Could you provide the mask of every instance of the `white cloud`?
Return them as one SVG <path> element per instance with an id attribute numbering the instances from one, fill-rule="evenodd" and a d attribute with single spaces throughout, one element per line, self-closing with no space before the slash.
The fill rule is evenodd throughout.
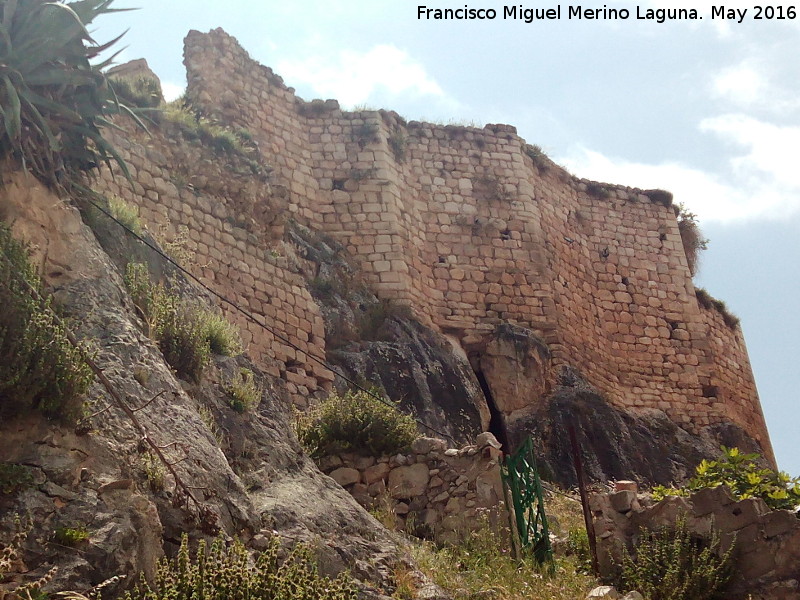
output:
<path id="1" fill-rule="evenodd" d="M 796 150 L 800 145 L 800 127 L 778 126 L 741 115 L 724 115 L 704 120 L 700 125 L 700 131 L 714 134 L 735 147 L 728 162 L 726 173 L 711 173 L 676 162 L 657 164 L 647 164 L 616 157 L 609 157 L 582 146 L 575 146 L 561 161 L 571 170 L 582 177 L 644 188 L 662 188 L 672 191 L 676 201 L 685 203 L 704 220 L 725 222 L 758 218 L 781 219 L 800 212 L 800 182 L 797 177 Z"/>
<path id="2" fill-rule="evenodd" d="M 446 100 L 446 95 L 437 82 L 426 72 L 424 67 L 405 52 L 392 45 L 377 45 L 363 54 L 350 50 L 343 50 L 333 54 L 312 56 L 306 59 L 281 61 L 276 68 L 288 81 L 307 83 L 317 94 L 327 98 L 336 98 L 347 106 L 367 102 L 373 94 L 382 89 L 395 96 L 406 94 L 418 97 L 428 96 Z"/>
<path id="3" fill-rule="evenodd" d="M 731 159 L 731 166 L 741 176 L 755 179 L 766 176 L 773 184 L 787 190 L 794 190 L 795 195 L 800 192 L 800 180 L 797 175 L 797 154 L 800 147 L 800 127 L 787 125 L 781 126 L 764 122 L 742 114 L 730 114 L 703 120 L 700 125 L 701 131 L 712 132 L 731 143 L 747 148 L 747 153 Z M 800 201 L 798 197 L 795 202 Z"/>
<path id="4" fill-rule="evenodd" d="M 800 104 L 796 92 L 786 87 L 787 81 L 795 81 L 789 74 L 782 74 L 775 72 L 774 65 L 767 59 L 758 60 L 749 58 L 739 63 L 728 67 L 719 72 L 711 81 L 711 93 L 717 97 L 729 102 L 737 108 L 754 109 L 766 111 L 775 115 L 783 116 L 800 108 Z"/>
<path id="5" fill-rule="evenodd" d="M 179 84 L 169 81 L 162 81 L 161 83 L 162 91 L 164 98 L 167 102 L 174 100 L 178 98 L 184 93 L 185 89 L 185 85 Z"/>
<path id="6" fill-rule="evenodd" d="M 745 106 L 763 102 L 767 88 L 767 83 L 763 75 L 748 60 L 737 65 L 724 69 L 713 79 L 712 90 L 714 94 L 736 104 Z"/>

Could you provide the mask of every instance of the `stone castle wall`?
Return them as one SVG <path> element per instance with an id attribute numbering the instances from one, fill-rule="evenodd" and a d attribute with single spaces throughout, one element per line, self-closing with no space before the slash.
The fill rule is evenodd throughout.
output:
<path id="1" fill-rule="evenodd" d="M 419 317 L 458 340 L 467 352 L 478 352 L 498 323 L 513 322 L 536 331 L 549 345 L 555 365 L 575 366 L 615 404 L 627 409 L 658 408 L 689 430 L 730 420 L 748 430 L 771 456 L 769 440 L 740 330 L 725 325 L 719 315 L 698 306 L 672 207 L 635 190 L 577 180 L 545 159 L 527 156 L 525 144 L 512 127 L 500 125 L 480 129 L 407 122 L 384 111 L 342 112 L 335 101 L 302 102 L 271 70 L 255 63 L 233 38 L 218 29 L 207 34 L 191 32 L 185 45 L 190 97 L 207 112 L 252 132 L 266 160 L 276 166 L 275 180 L 289 188 L 288 211 L 298 220 L 333 236 L 347 246 L 380 296 L 411 305 Z"/>
<path id="2" fill-rule="evenodd" d="M 512 126 L 496 125 L 481 129 L 407 122 L 384 111 L 343 112 L 335 101 L 303 102 L 269 69 L 254 62 L 232 37 L 217 29 L 206 35 L 191 31 L 186 41 L 187 95 L 208 114 L 251 132 L 265 161 L 274 167 L 269 183 L 258 181 L 206 150 L 154 129 L 151 136 L 133 132 L 130 147 L 117 140 L 135 171 L 136 189 L 128 192 L 123 181 L 103 180 L 105 189 L 141 206 L 145 222 L 187 226 L 191 247 L 197 254 L 194 268 L 220 292 L 232 296 L 302 349 L 300 353 L 234 313 L 253 351 L 293 385 L 297 400 L 332 380 L 332 373 L 301 354 L 324 358 L 324 329 L 319 309 L 287 260 L 270 252 L 288 216 L 336 238 L 347 247 L 378 296 L 411 306 L 420 320 L 448 335 L 469 354 L 481 355 L 499 323 L 509 322 L 531 329 L 548 345 L 553 367 L 574 366 L 615 405 L 630 410 L 658 408 L 689 430 L 730 421 L 746 429 L 771 457 L 771 448 L 740 329 L 727 326 L 718 311 L 698 306 L 672 206 L 654 201 L 642 191 L 578 180 L 544 158 L 528 152 Z M 519 406 L 518 400 L 497 404 Z"/>
<path id="3" fill-rule="evenodd" d="M 303 405 L 310 393 L 333 380 L 333 373 L 312 358 L 325 359 L 324 324 L 318 307 L 306 288 L 304 279 L 291 269 L 286 258 L 271 249 L 283 233 L 285 191 L 270 185 L 232 157 L 221 157 L 199 143 L 190 143 L 174 131 L 153 127 L 148 134 L 128 123 L 123 134 L 112 131 L 107 132 L 131 171 L 133 187 L 121 176 L 111 177 L 106 170 L 94 186 L 98 191 L 117 196 L 138 207 L 141 219 L 160 241 L 178 242 L 181 252 L 191 252 L 191 258 L 183 265 L 210 287 L 261 319 L 274 333 L 254 323 L 229 306 L 220 306 L 228 319 L 238 325 L 249 353 L 269 374 L 286 379 L 289 392 L 297 404 Z"/>

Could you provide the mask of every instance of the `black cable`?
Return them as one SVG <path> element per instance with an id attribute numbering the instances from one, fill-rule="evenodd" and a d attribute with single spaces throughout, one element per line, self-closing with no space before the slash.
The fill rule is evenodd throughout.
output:
<path id="1" fill-rule="evenodd" d="M 130 235 L 154 251 L 180 271 L 218 299 L 243 315 L 249 320 L 264 329 L 296 351 L 305 354 L 308 358 L 335 373 L 345 381 L 354 387 L 387 406 L 397 409 L 397 407 L 333 368 L 326 362 L 301 349 L 290 340 L 259 320 L 255 315 L 241 307 L 221 294 L 211 288 L 156 246 L 152 244 L 116 218 L 111 213 L 91 199 L 90 195 L 107 200 L 91 189 L 83 188 L 87 195 L 86 200 L 98 210 L 121 227 Z M 456 442 L 455 438 L 428 425 L 413 415 L 409 415 L 417 423 L 433 433 L 450 440 Z"/>

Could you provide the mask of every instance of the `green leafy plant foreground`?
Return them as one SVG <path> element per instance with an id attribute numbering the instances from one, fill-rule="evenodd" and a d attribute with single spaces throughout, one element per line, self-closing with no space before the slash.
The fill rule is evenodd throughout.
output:
<path id="1" fill-rule="evenodd" d="M 0 0 L 0 119 L 0 156 L 12 155 L 46 184 L 57 189 L 67 188 L 84 172 L 115 159 L 127 176 L 125 163 L 100 132 L 100 128 L 109 124 L 105 117 L 122 111 L 132 114 L 128 108 L 119 103 L 102 70 L 114 57 L 97 64 L 89 63 L 112 46 L 119 38 L 102 45 L 94 42 L 86 27 L 98 16 L 119 10 L 110 8 L 113 0 L 83 0 L 67 4 L 42 0 Z"/>
<path id="2" fill-rule="evenodd" d="M 42 295 L 42 286 L 30 262 L 27 250 L 24 245 L 14 239 L 6 226 L 0 224 L 0 304 L 4 308 L 0 313 L 0 417 L 10 418 L 34 409 L 52 418 L 73 418 L 78 416 L 84 395 L 93 381 L 92 371 L 82 358 L 81 352 L 70 344 L 63 326 L 59 323 L 48 300 L 38 302 L 30 293 L 29 286 Z"/>
<path id="3" fill-rule="evenodd" d="M 703 489 L 726 485 L 737 499 L 762 498 L 771 509 L 792 509 L 800 504 L 800 478 L 792 478 L 784 472 L 761 467 L 757 462 L 760 456 L 754 453 L 741 453 L 739 449 L 722 447 L 722 456 L 716 461 L 703 460 L 696 468 L 696 474 L 681 488 L 658 486 L 652 490 L 654 499 L 660 500 L 667 496 L 687 496 L 693 492 Z"/>
<path id="4" fill-rule="evenodd" d="M 720 550 L 720 541 L 717 534 L 713 533 L 710 540 L 697 539 L 688 531 L 685 518 L 680 517 L 672 527 L 666 526 L 653 531 L 641 530 L 634 554 L 626 553 L 623 557 L 621 583 L 622 589 L 639 591 L 647 600 L 712 600 L 719 597 L 732 575 L 733 544 L 723 554 Z"/>
<path id="5" fill-rule="evenodd" d="M 407 449 L 418 435 L 416 424 L 412 417 L 401 412 L 387 401 L 383 403 L 365 391 L 349 391 L 343 395 L 334 394 L 298 417 L 298 438 L 313 457 L 344 451 L 354 451 L 376 456 L 393 454 Z"/>
<path id="6" fill-rule="evenodd" d="M 238 541 L 227 547 L 223 539 L 218 538 L 208 547 L 202 539 L 193 558 L 189 552 L 187 536 L 184 536 L 177 558 L 173 560 L 161 560 L 152 586 L 143 580 L 131 591 L 124 596 L 124 600 L 187 600 L 194 599 L 215 600 L 282 600 L 286 599 L 319 600 L 356 600 L 356 589 L 343 575 L 335 580 L 320 576 L 307 548 L 298 545 L 283 562 L 279 560 L 280 544 L 277 538 L 272 538 L 267 548 L 252 560 L 244 546 Z"/>

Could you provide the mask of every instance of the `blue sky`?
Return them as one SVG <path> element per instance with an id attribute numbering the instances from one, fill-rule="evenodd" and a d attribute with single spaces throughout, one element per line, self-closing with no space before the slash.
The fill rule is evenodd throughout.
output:
<path id="1" fill-rule="evenodd" d="M 117 0 L 116 7 L 138 6 L 141 10 L 102 18 L 96 37 L 102 41 L 129 27 L 121 60 L 145 57 L 172 96 L 185 85 L 181 41 L 189 29 L 208 30 L 219 26 L 237 38 L 254 59 L 271 67 L 305 98 L 338 98 L 345 107 L 363 105 L 393 109 L 408 118 L 461 123 L 511 123 L 528 142 L 540 145 L 553 159 L 579 176 L 639 187 L 669 189 L 697 215 L 710 242 L 697 281 L 740 315 L 779 467 L 800 476 L 800 418 L 798 410 L 800 335 L 800 128 L 800 19 L 755 20 L 752 5 L 738 0 L 723 4 L 726 8 L 748 8 L 744 21 L 711 19 L 711 3 L 676 0 L 608 1 L 581 4 L 585 8 L 629 9 L 628 20 L 567 20 L 567 4 L 562 4 L 562 19 L 530 22 L 503 20 L 501 2 L 426 2 L 429 8 L 494 8 L 502 14 L 492 21 L 419 21 L 416 4 L 403 0 L 251 1 L 170 0 Z M 659 22 L 636 19 L 637 5 L 643 14 L 649 8 L 695 8 L 703 19 Z M 558 2 L 535 2 L 525 8 L 556 8 Z"/>

